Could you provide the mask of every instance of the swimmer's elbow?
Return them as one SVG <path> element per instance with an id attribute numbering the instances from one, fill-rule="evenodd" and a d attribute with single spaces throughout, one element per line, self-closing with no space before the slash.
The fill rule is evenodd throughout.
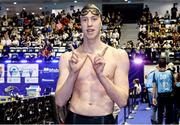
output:
<path id="1" fill-rule="evenodd" d="M 121 108 L 126 106 L 127 104 L 127 100 L 125 100 L 120 102 L 119 102 L 118 106 Z"/>
<path id="2" fill-rule="evenodd" d="M 56 99 L 55 102 L 58 107 L 62 107 L 67 103 L 64 101 L 60 100 Z"/>
<path id="3" fill-rule="evenodd" d="M 127 106 L 127 100 L 123 101 L 121 105 L 123 105 L 120 107 L 124 107 Z"/>
<path id="4" fill-rule="evenodd" d="M 119 101 L 119 107 L 123 107 L 127 106 L 128 96 L 128 95 L 123 98 L 123 99 Z"/>
<path id="5" fill-rule="evenodd" d="M 59 107 L 63 107 L 66 103 L 68 101 L 66 101 L 61 98 L 59 98 L 56 94 L 55 99 L 55 104 Z"/>

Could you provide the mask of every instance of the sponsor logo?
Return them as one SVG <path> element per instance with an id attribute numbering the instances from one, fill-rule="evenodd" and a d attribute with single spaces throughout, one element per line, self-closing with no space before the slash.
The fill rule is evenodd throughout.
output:
<path id="1" fill-rule="evenodd" d="M 18 67 L 16 66 L 12 66 L 12 68 L 11 66 L 9 70 L 10 76 L 17 75 L 18 75 L 19 71 Z"/>
<path id="2" fill-rule="evenodd" d="M 7 78 L 7 82 L 10 83 L 21 83 L 21 79 L 19 78 Z"/>
<path id="3" fill-rule="evenodd" d="M 49 68 L 47 67 L 43 69 L 43 72 L 46 73 L 58 73 L 59 71 L 59 69 L 57 68 Z"/>
<path id="4" fill-rule="evenodd" d="M 38 67 L 38 65 L 34 64 L 8 64 L 7 68 L 8 66 L 8 76 L 15 77 L 15 76 L 20 77 L 31 77 L 38 76 L 38 70 L 39 72 Z"/>
<path id="5" fill-rule="evenodd" d="M 29 77 L 31 78 L 25 78 L 25 83 L 38 83 L 38 78 L 33 78 Z"/>
<path id="6" fill-rule="evenodd" d="M 42 82 L 54 82 L 54 80 L 52 79 L 42 79 Z"/>

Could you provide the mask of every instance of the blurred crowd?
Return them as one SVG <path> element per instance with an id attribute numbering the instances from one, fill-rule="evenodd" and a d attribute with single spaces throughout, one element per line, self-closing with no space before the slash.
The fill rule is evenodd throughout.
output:
<path id="1" fill-rule="evenodd" d="M 133 55 L 132 56 L 136 55 L 136 56 L 140 55 L 149 60 L 158 60 L 158 59 L 162 54 L 163 51 L 164 53 L 167 58 L 167 62 L 171 61 L 169 59 L 171 52 L 173 52 L 173 53 L 174 58 L 179 58 L 180 56 L 180 52 L 179 54 L 180 48 L 180 12 L 178 15 L 178 11 L 175 3 L 171 9 L 171 14 L 169 14 L 169 10 L 166 11 L 164 16 L 159 16 L 157 11 L 153 16 L 147 4 L 145 7 L 142 13 L 142 15 L 138 23 L 139 32 L 138 35 L 138 41 L 135 45 L 133 41 L 126 41 L 128 42 L 123 45 L 123 48 L 126 48 L 129 54 Z"/>
<path id="2" fill-rule="evenodd" d="M 53 47 L 68 47 L 71 43 L 75 48 L 79 46 L 82 40 L 83 36 L 81 32 L 80 19 L 80 11 L 79 9 L 75 10 L 74 9 L 72 13 L 67 12 L 63 10 L 56 15 L 57 14 L 47 12 L 43 12 L 40 14 L 35 14 L 27 13 L 25 9 L 22 9 L 22 10 L 19 15 L 15 14 L 15 15 L 11 17 L 7 17 L 6 15 L 0 18 L 0 49 L 6 48 L 4 49 L 8 50 L 7 47 L 38 47 L 42 49 L 42 51 L 46 50 L 51 51 Z M 102 33 L 102 38 L 104 42 L 112 46 L 117 47 L 119 43 L 120 39 L 120 31 L 122 20 L 119 13 L 115 14 L 116 13 L 108 13 L 108 15 L 102 17 L 103 22 Z"/>
<path id="3" fill-rule="evenodd" d="M 7 53 L 7 48 L 12 47 L 39 47 L 41 51 L 39 53 L 42 55 L 50 54 L 54 47 L 64 47 L 69 48 L 70 43 L 75 48 L 80 45 L 83 37 L 81 30 L 80 19 L 80 9 L 74 10 L 71 13 L 64 10 L 55 14 L 56 13 L 43 12 L 40 14 L 27 13 L 23 8 L 19 15 L 15 14 L 14 16 L 10 17 L 6 16 L 0 17 L 0 50 L 4 50 L 5 47 Z M 180 14 L 177 9 L 176 4 L 173 4 L 173 8 L 172 6 L 170 15 L 169 10 L 166 11 L 164 16 L 161 17 L 160 18 L 157 11 L 153 16 L 147 4 L 144 8 L 141 17 L 138 23 L 139 32 L 138 35 L 138 41 L 131 40 L 126 42 L 120 40 L 121 36 L 121 28 L 123 24 L 123 20 L 120 12 L 114 12 L 108 13 L 102 17 L 103 26 L 102 27 L 102 33 L 101 37 L 103 41 L 107 44 L 112 46 L 116 48 L 120 48 L 125 49 L 132 58 L 140 56 L 148 60 L 156 60 L 161 54 L 161 52 L 165 52 L 167 58 L 173 50 L 175 58 L 180 56 L 179 49 L 180 51 Z"/>

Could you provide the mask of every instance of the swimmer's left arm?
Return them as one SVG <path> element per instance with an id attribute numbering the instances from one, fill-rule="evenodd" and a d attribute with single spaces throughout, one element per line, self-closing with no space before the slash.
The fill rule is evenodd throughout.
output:
<path id="1" fill-rule="evenodd" d="M 120 50 L 123 52 L 121 52 L 116 55 L 118 57 L 114 58 L 120 61 L 117 64 L 117 65 L 114 76 L 114 81 L 112 81 L 106 76 L 102 73 L 98 75 L 98 77 L 101 83 L 105 89 L 110 98 L 120 107 L 126 106 L 128 97 L 129 95 L 129 83 L 128 79 L 129 65 L 129 59 L 127 54 L 124 50 Z"/>

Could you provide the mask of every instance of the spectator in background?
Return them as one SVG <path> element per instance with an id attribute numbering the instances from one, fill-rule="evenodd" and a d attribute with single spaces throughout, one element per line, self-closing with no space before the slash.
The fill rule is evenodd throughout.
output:
<path id="1" fill-rule="evenodd" d="M 152 26 L 152 30 L 155 32 L 159 32 L 159 25 L 160 25 L 158 21 L 155 19 L 154 19 L 152 23 L 153 23 Z"/>
<path id="2" fill-rule="evenodd" d="M 167 10 L 164 16 L 164 19 L 170 19 L 170 15 L 168 10 Z"/>
<path id="3" fill-rule="evenodd" d="M 159 20 L 159 16 L 157 11 L 156 11 L 154 16 L 153 19 L 154 20 L 155 18 L 158 22 Z"/>
<path id="4" fill-rule="evenodd" d="M 112 34 L 112 38 L 118 40 L 120 39 L 120 35 L 119 34 L 118 29 L 114 29 L 113 33 Z"/>
<path id="5" fill-rule="evenodd" d="M 2 45 L 5 46 L 11 46 L 12 44 L 12 42 L 8 35 L 4 35 L 6 36 L 2 37 L 1 42 Z"/>
<path id="6" fill-rule="evenodd" d="M 120 12 L 119 10 L 116 16 L 118 16 L 116 18 L 116 22 L 115 20 L 116 25 L 121 26 L 122 24 L 122 17 Z"/>
<path id="7" fill-rule="evenodd" d="M 152 59 L 153 61 L 157 61 L 158 50 L 159 46 L 158 43 L 157 43 L 155 38 L 153 38 L 151 43 L 150 46 L 152 54 Z"/>
<path id="8" fill-rule="evenodd" d="M 156 68 L 152 70 L 152 71 L 148 73 L 147 78 L 145 85 L 148 92 L 149 103 L 151 108 L 151 123 L 153 124 L 157 123 L 157 115 L 156 117 L 157 111 L 157 105 L 153 105 L 153 101 L 152 103 L 153 99 L 153 89 L 154 75 L 155 71 L 158 70 L 158 65 L 155 66 Z"/>
<path id="9" fill-rule="evenodd" d="M 165 118 L 165 123 L 167 124 L 171 124 L 172 122 L 172 115 L 173 105 L 172 92 L 173 80 L 173 76 L 171 72 L 172 71 L 167 70 L 166 67 L 166 60 L 165 58 L 161 58 L 160 57 L 158 67 L 159 65 L 159 70 L 154 73 L 154 82 L 155 82 L 153 86 L 153 104 L 158 106 L 158 124 L 163 124 L 164 112 L 166 113 Z M 156 99 L 157 97 L 157 101 Z"/>
<path id="10" fill-rule="evenodd" d="M 147 18 L 147 24 L 151 24 L 153 21 L 152 13 L 149 11 L 147 14 L 146 20 Z"/>
<path id="11" fill-rule="evenodd" d="M 112 38 L 115 44 L 115 48 L 116 47 L 121 43 L 119 43 L 120 41 L 120 35 L 118 31 L 118 29 L 114 29 L 113 33 L 112 34 Z"/>
<path id="12" fill-rule="evenodd" d="M 169 62 L 167 66 L 167 70 L 170 70 L 173 75 L 173 80 L 174 80 L 176 79 L 177 75 L 177 71 L 176 73 L 175 69 L 176 71 L 175 66 L 173 62 Z M 173 87 L 175 86 L 175 80 L 174 82 Z"/>
<path id="13" fill-rule="evenodd" d="M 164 43 L 163 47 L 165 50 L 166 62 L 170 62 L 170 57 L 169 59 L 170 51 L 171 47 L 172 49 L 171 43 L 170 45 L 169 41 L 165 41 L 165 45 Z"/>
<path id="14" fill-rule="evenodd" d="M 42 49 L 38 56 L 42 58 L 42 56 L 45 60 L 46 61 L 50 61 L 52 56 L 51 57 L 52 51 L 52 47 L 49 43 L 48 45 L 45 45 L 43 49 L 42 47 Z"/>
<path id="15" fill-rule="evenodd" d="M 138 33 L 138 38 L 140 41 L 141 42 L 144 44 L 147 39 L 148 35 L 148 32 L 143 30 Z"/>
<path id="16" fill-rule="evenodd" d="M 2 18 L 2 26 L 7 27 L 9 26 L 8 19 L 6 15 L 5 14 Z"/>
<path id="17" fill-rule="evenodd" d="M 109 17 L 107 16 L 105 16 L 103 22 L 104 25 L 108 25 L 110 21 Z"/>
<path id="18" fill-rule="evenodd" d="M 27 17 L 27 11 L 26 13 L 25 9 L 24 7 L 20 13 L 20 18 L 24 18 Z"/>
<path id="19" fill-rule="evenodd" d="M 137 78 L 133 80 L 135 93 L 135 98 L 136 102 L 134 103 L 136 103 L 136 107 L 135 108 L 137 109 L 140 102 L 140 96 L 142 89 L 140 82 L 138 78 Z"/>
<path id="20" fill-rule="evenodd" d="M 19 46 L 19 41 L 17 37 L 15 36 L 14 35 L 12 42 L 12 46 L 17 47 Z"/>
<path id="21" fill-rule="evenodd" d="M 147 20 L 145 16 L 143 14 L 141 18 L 140 17 L 139 25 L 146 25 L 147 24 Z"/>
<path id="22" fill-rule="evenodd" d="M 76 30 L 74 30 L 72 31 L 73 41 L 78 41 L 79 39 L 80 33 Z"/>
<path id="23" fill-rule="evenodd" d="M 144 9 L 142 10 L 147 13 L 150 11 L 150 10 L 148 6 L 149 5 L 145 5 Z"/>
<path id="24" fill-rule="evenodd" d="M 176 6 L 177 4 L 178 3 L 174 3 L 172 8 L 171 9 L 171 19 L 176 19 L 178 10 Z"/>
<path id="25" fill-rule="evenodd" d="M 9 57 L 10 47 L 5 45 L 4 47 L 3 45 L 2 55 L 3 57 L 7 57 L 8 58 Z"/>

